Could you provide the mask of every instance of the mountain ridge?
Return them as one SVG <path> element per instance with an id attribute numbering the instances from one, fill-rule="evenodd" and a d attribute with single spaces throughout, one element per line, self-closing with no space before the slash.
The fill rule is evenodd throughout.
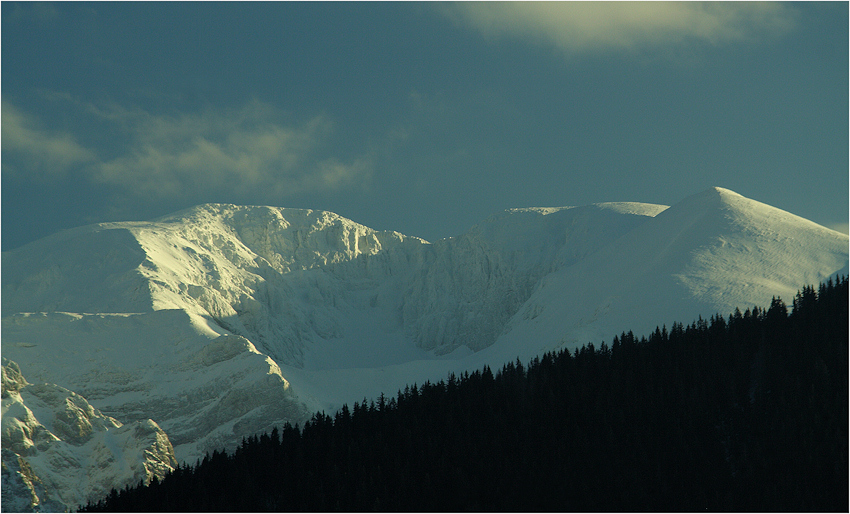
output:
<path id="1" fill-rule="evenodd" d="M 806 284 L 815 283 L 847 267 L 848 236 L 722 188 L 710 188 L 670 206 L 628 202 L 612 202 L 573 207 L 509 209 L 493 215 L 458 236 L 430 242 L 393 231 L 376 231 L 328 211 L 206 203 L 146 222 L 102 223 L 65 231 L 2 254 L 3 352 L 35 380 L 57 384 L 84 396 L 105 414 L 128 422 L 153 418 L 171 438 L 178 461 L 191 461 L 216 448 L 232 448 L 245 435 L 304 420 L 317 410 L 334 411 L 342 405 L 467 370 L 529 359 L 544 352 L 608 339 L 626 329 L 640 334 L 663 324 L 766 303 L 775 294 L 788 298 Z"/>

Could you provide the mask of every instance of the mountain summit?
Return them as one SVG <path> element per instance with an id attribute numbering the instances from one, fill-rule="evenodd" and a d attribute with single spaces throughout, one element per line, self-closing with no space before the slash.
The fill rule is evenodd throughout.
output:
<path id="1" fill-rule="evenodd" d="M 736 308 L 767 304 L 773 295 L 791 300 L 803 284 L 816 284 L 842 269 L 846 272 L 847 236 L 825 228 L 799 217 L 722 188 L 711 188 L 670 207 L 606 246 L 589 259 L 548 275 L 515 319 L 517 325 L 508 338 L 513 345 L 522 340 L 549 341 L 551 346 L 560 339 L 569 348 L 589 342 L 608 341 L 621 331 L 632 330 L 637 334 L 645 334 L 662 325 L 731 312 Z M 532 317 L 536 318 L 533 323 L 521 322 Z"/>
<path id="2" fill-rule="evenodd" d="M 51 383 L 85 397 L 98 411 L 125 424 L 152 420 L 168 435 L 178 461 L 192 461 L 217 448 L 233 448 L 243 437 L 288 422 L 302 422 L 318 408 L 332 412 L 343 404 L 395 392 L 410 383 L 445 378 L 446 373 L 529 358 L 546 351 L 608 340 L 623 331 L 646 333 L 658 326 L 765 304 L 776 294 L 788 300 L 802 287 L 847 270 L 849 237 L 725 189 L 715 187 L 670 206 L 622 202 L 573 207 L 511 209 L 490 217 L 460 236 L 432 242 L 394 232 L 376 231 L 327 211 L 221 204 L 202 205 L 148 222 L 103 223 L 65 231 L 2 254 L 2 350 L 33 383 Z"/>

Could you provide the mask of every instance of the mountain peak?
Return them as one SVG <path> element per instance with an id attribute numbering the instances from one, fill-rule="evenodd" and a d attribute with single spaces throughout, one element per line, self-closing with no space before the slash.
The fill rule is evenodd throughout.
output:
<path id="1" fill-rule="evenodd" d="M 699 193 L 690 196 L 673 205 L 669 210 L 665 212 L 665 217 L 675 218 L 680 223 L 688 224 L 694 222 L 698 219 L 706 218 L 707 223 L 725 223 L 734 220 L 748 224 L 757 223 L 767 219 L 781 219 L 794 218 L 799 220 L 803 219 L 785 211 L 746 197 L 729 189 L 718 187 L 711 187 Z"/>
<path id="2" fill-rule="evenodd" d="M 733 202 L 739 199 L 750 200 L 731 190 L 720 187 L 714 186 L 685 198 L 679 204 L 689 204 L 703 202 L 719 202 L 722 204 Z"/>
<path id="3" fill-rule="evenodd" d="M 743 196 L 729 189 L 724 188 L 715 186 L 708 189 L 707 192 L 710 192 L 718 194 L 721 196 L 728 196 L 741 197 Z"/>

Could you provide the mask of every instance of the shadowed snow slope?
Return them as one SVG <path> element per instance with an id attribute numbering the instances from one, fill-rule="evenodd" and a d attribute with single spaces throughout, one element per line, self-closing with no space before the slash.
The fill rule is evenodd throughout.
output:
<path id="1" fill-rule="evenodd" d="M 191 461 L 216 447 L 233 447 L 244 436 L 286 421 L 301 422 L 315 409 L 329 410 L 385 392 L 391 395 L 409 383 L 443 379 L 449 373 L 531 357 L 545 351 L 607 341 L 623 330 L 643 334 L 661 325 L 768 303 L 775 294 L 789 301 L 798 289 L 848 268 L 848 236 L 724 189 L 713 188 L 670 207 L 639 203 L 607 203 L 578 207 L 512 209 L 490 217 L 461 236 L 431 243 L 394 232 L 378 232 L 327 211 L 207 204 L 149 222 L 99 224 L 66 231 L 2 254 L 3 353 L 35 380 L 58 384 L 85 396 L 98 410 L 127 422 L 154 419 L 171 438 L 178 459 Z"/>

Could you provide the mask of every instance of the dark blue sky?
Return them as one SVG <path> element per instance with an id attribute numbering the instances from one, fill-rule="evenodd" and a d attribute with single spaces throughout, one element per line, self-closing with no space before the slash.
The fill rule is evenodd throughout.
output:
<path id="1" fill-rule="evenodd" d="M 848 3 L 468 3 L 239 3 L 211 2 L 26 3 L 2 2 L 2 248 L 8 250 L 61 229 L 93 222 L 148 219 L 207 201 L 327 209 L 376 229 L 388 229 L 433 240 L 458 234 L 493 213 L 509 207 L 580 205 L 611 200 L 671 204 L 711 186 L 721 186 L 845 232 L 848 219 Z"/>

